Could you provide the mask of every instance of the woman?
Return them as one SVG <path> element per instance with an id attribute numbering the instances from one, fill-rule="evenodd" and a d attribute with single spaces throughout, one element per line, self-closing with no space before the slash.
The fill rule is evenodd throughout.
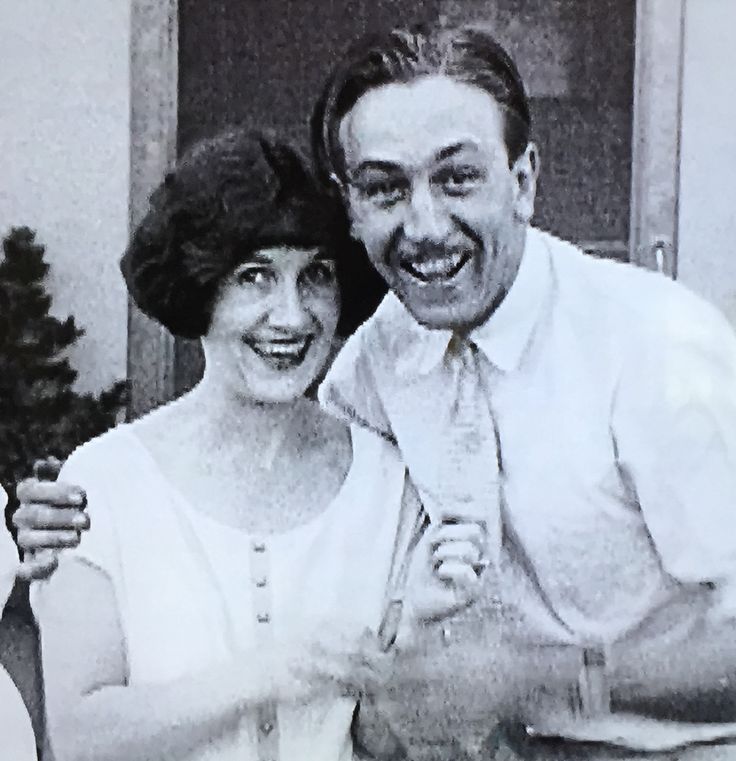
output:
<path id="1" fill-rule="evenodd" d="M 17 529 L 16 539 L 19 547 L 26 555 L 25 561 L 20 563 L 17 549 L 12 540 L 11 534 L 0 527 L 0 618 L 17 579 L 25 581 L 48 578 L 56 568 L 57 562 L 55 550 L 61 547 L 73 547 L 79 543 L 80 534 L 88 528 L 87 516 L 78 509 L 46 507 L 36 504 L 28 504 L 14 513 L 13 521 Z M 21 761 L 36 759 L 36 741 L 31 721 L 22 698 L 9 674 L 0 664 L 0 725 L 3 729 L 3 750 L 6 757 Z M 50 468 L 54 469 L 54 462 L 36 464 L 35 472 L 38 478 L 48 477 Z M 0 514 L 4 513 L 7 503 L 7 494 L 0 485 Z M 22 500 L 26 483 L 18 485 L 18 498 Z M 43 487 L 38 480 L 34 488 Z M 69 500 L 75 499 L 70 495 Z"/>
<path id="2" fill-rule="evenodd" d="M 141 309 L 178 336 L 201 339 L 206 363 L 203 379 L 190 393 L 133 423 L 121 425 L 78 449 L 64 466 L 59 480 L 85 488 L 92 527 L 79 548 L 62 555 L 57 573 L 36 595 L 35 606 L 41 627 L 49 734 L 56 761 L 131 759 L 350 759 L 354 692 L 365 675 L 359 654 L 365 628 L 379 626 L 400 520 L 417 512 L 394 447 L 366 430 L 348 428 L 324 414 L 308 395 L 332 354 L 337 329 L 346 332 L 375 304 L 366 285 L 369 270 L 355 274 L 364 259 L 354 254 L 340 209 L 318 190 L 292 151 L 235 131 L 192 148 L 153 195 L 149 212 L 134 234 L 121 266 L 132 297 Z M 435 587 L 437 610 L 457 604 L 455 580 L 476 560 L 473 527 L 429 531 L 415 573 L 423 590 Z M 363 289 L 362 300 L 345 297 L 351 283 Z"/>

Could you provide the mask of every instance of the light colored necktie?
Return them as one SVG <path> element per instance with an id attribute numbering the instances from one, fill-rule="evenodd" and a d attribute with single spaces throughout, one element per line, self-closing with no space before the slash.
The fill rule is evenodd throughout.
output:
<path id="1" fill-rule="evenodd" d="M 406 707 L 421 705 L 421 711 L 405 710 L 395 717 L 397 732 L 412 747 L 412 758 L 422 759 L 450 758 L 466 761 L 474 761 L 494 756 L 498 729 L 493 692 L 477 691 L 479 681 L 472 676 L 491 670 L 498 657 L 501 638 L 500 582 L 501 518 L 501 463 L 497 430 L 482 377 L 493 369 L 482 367 L 477 346 L 456 337 L 450 341 L 444 360 L 444 388 L 439 389 L 435 419 L 431 423 L 432 441 L 434 473 L 425 479 L 422 497 L 433 520 L 476 521 L 485 526 L 486 544 L 483 560 L 481 595 L 471 606 L 442 621 L 425 627 L 418 636 L 429 662 L 434 663 L 427 681 Z"/>
<path id="2" fill-rule="evenodd" d="M 478 348 L 472 342 L 454 337 L 449 344 L 446 360 L 451 373 L 454 393 L 444 432 L 438 445 L 441 451 L 437 495 L 440 515 L 476 520 L 486 528 L 487 542 L 483 560 L 488 567 L 487 572 L 498 577 L 502 534 L 501 493 L 501 457 L 498 430 L 490 405 L 481 367 L 481 359 Z"/>

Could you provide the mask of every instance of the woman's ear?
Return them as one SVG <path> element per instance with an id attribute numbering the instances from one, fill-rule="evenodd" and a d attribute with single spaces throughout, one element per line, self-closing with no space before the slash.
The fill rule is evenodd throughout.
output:
<path id="1" fill-rule="evenodd" d="M 514 163 L 512 170 L 517 185 L 514 207 L 514 214 L 517 220 L 524 223 L 528 223 L 533 215 L 539 169 L 539 156 L 537 147 L 533 142 L 529 142 L 525 150 Z"/>

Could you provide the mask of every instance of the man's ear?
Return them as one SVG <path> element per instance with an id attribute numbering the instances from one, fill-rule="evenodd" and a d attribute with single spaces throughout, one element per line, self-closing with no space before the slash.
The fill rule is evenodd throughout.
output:
<path id="1" fill-rule="evenodd" d="M 537 147 L 533 142 L 529 142 L 525 150 L 514 163 L 512 170 L 516 183 L 516 196 L 514 206 L 514 215 L 518 221 L 528 223 L 533 215 L 539 169 L 539 155 Z"/>

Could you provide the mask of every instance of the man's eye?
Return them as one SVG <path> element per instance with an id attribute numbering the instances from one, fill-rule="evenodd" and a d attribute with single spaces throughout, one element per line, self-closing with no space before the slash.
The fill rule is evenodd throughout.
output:
<path id="1" fill-rule="evenodd" d="M 266 268 L 258 267 L 249 267 L 240 271 L 237 275 L 237 281 L 239 285 L 262 285 L 266 283 L 271 279 L 272 275 L 271 271 Z"/>
<path id="2" fill-rule="evenodd" d="M 473 189 L 482 181 L 483 177 L 482 173 L 477 169 L 470 167 L 453 167 L 441 171 L 435 175 L 434 181 L 443 186 L 443 189 L 451 194 L 462 194 Z"/>
<path id="3" fill-rule="evenodd" d="M 319 261 L 309 265 L 302 271 L 302 278 L 305 283 L 312 285 L 325 285 L 333 283 L 336 277 L 336 272 L 335 263 L 331 261 Z"/>

